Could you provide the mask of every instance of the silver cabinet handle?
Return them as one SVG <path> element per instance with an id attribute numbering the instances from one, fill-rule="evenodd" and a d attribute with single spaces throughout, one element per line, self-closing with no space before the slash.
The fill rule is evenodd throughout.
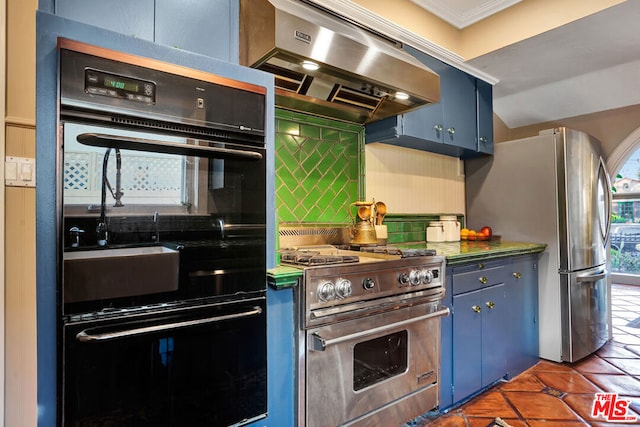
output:
<path id="1" fill-rule="evenodd" d="M 439 132 L 443 130 L 443 126 L 441 124 L 437 124 L 434 126 L 434 130 L 438 132 Z"/>
<path id="2" fill-rule="evenodd" d="M 447 129 L 447 131 L 450 135 L 454 135 L 455 133 L 455 128 L 451 127 Z"/>
<path id="3" fill-rule="evenodd" d="M 77 136 L 78 142 L 85 145 L 91 146 L 134 150 L 156 152 L 171 154 L 178 154 L 190 156 L 200 156 L 214 158 L 236 158 L 248 160 L 261 160 L 263 156 L 261 153 L 256 152 L 206 146 L 184 144 L 172 142 L 146 139 L 114 135 L 91 133 L 84 133 Z"/>
<path id="4" fill-rule="evenodd" d="M 144 334 L 193 326 L 203 325 L 217 322 L 254 316 L 262 313 L 262 309 L 256 306 L 251 310 L 244 312 L 193 320 L 143 327 L 111 332 L 92 334 L 89 329 L 80 332 L 76 335 L 76 339 L 80 342 L 87 343 L 105 341 L 119 338 L 123 338 L 140 335 Z"/>
<path id="5" fill-rule="evenodd" d="M 480 137 L 480 142 L 483 143 L 483 144 L 488 142 L 488 138 L 483 136 L 484 137 Z"/>
<path id="6" fill-rule="evenodd" d="M 318 332 L 312 332 L 312 340 L 309 344 L 309 349 L 315 351 L 325 351 L 326 347 L 346 342 L 368 336 L 416 322 L 432 318 L 444 316 L 448 316 L 450 312 L 449 307 L 441 307 L 438 311 L 424 315 L 408 319 L 398 322 L 351 334 L 332 339 L 328 339 L 322 338 Z"/>

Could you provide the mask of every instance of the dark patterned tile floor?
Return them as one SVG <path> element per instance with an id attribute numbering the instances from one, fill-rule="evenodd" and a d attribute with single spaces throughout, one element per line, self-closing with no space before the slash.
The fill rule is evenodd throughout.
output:
<path id="1" fill-rule="evenodd" d="M 613 284 L 612 289 L 612 313 L 613 339 L 596 353 L 574 364 L 557 363 L 541 360 L 533 367 L 507 382 L 501 382 L 460 406 L 444 414 L 412 422 L 413 427 L 485 427 L 501 425 L 515 427 L 611 427 L 640 425 L 640 286 L 621 285 Z M 604 415 L 592 416 L 592 408 L 596 394 L 617 393 L 618 400 L 629 400 L 629 407 L 619 413 L 631 417 L 637 417 L 637 421 L 618 420 L 608 421 Z"/>

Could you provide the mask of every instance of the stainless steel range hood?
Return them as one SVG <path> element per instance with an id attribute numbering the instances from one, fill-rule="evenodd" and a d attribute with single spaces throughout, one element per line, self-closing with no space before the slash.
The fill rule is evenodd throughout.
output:
<path id="1" fill-rule="evenodd" d="M 276 105 L 283 108 L 329 118 L 363 124 L 401 113 L 431 102 L 438 102 L 440 95 L 439 76 L 394 43 L 355 24 L 298 0 L 240 0 L 240 63 L 275 74 L 276 94 Z M 314 71 L 303 68 L 304 61 L 320 67 Z M 403 93 L 408 99 L 400 99 Z"/>

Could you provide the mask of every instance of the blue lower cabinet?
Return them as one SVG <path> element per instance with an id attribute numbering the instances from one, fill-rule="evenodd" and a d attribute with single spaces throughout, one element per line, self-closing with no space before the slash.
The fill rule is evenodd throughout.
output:
<path id="1" fill-rule="evenodd" d="M 482 343 L 481 347 L 482 371 L 482 387 L 486 387 L 498 380 L 507 377 L 507 364 L 509 341 L 505 339 L 506 331 L 510 330 L 510 316 L 509 307 L 512 302 L 509 300 L 508 291 L 511 291 L 509 284 L 502 283 L 482 290 L 480 299 L 478 303 L 482 310 Z"/>
<path id="2" fill-rule="evenodd" d="M 502 283 L 487 288 L 454 296 L 454 303 L 453 360 L 453 376 L 454 380 L 453 395 L 453 400 L 457 402 L 492 384 L 496 381 L 506 376 L 506 351 L 508 344 L 504 339 L 505 331 L 508 326 L 507 312 L 508 308 L 506 285 Z"/>
<path id="3" fill-rule="evenodd" d="M 453 351 L 452 346 L 453 316 L 451 315 L 441 318 L 441 364 L 439 381 L 440 385 L 439 409 L 443 410 L 450 407 L 453 403 L 453 391 L 452 387 L 453 381 L 452 375 L 453 373 L 452 369 Z M 452 276 L 447 268 L 445 279 L 446 294 L 441 303 L 452 311 L 453 299 L 451 289 Z"/>
<path id="4" fill-rule="evenodd" d="M 508 257 L 483 263 L 477 262 L 447 268 L 447 297 L 443 302 L 451 307 L 451 316 L 442 320 L 442 350 L 440 410 L 443 411 L 465 400 L 501 379 L 510 379 L 538 362 L 538 300 L 537 293 L 538 285 L 537 264 L 538 254 L 514 257 Z"/>
<path id="5" fill-rule="evenodd" d="M 482 352 L 482 312 L 476 309 L 481 298 L 481 290 L 454 296 L 453 341 L 453 401 L 457 402 L 482 388 L 482 371 L 483 367 Z"/>
<path id="6" fill-rule="evenodd" d="M 512 285 L 513 293 L 510 306 L 510 334 L 507 364 L 508 377 L 512 378 L 535 364 L 539 361 L 538 316 L 538 269 L 537 256 L 516 257 L 511 265 Z"/>

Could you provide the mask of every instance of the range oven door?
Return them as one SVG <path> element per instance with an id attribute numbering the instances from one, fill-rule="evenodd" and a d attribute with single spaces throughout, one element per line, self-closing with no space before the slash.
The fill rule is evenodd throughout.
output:
<path id="1" fill-rule="evenodd" d="M 306 330 L 306 426 L 350 425 L 398 425 L 438 405 L 438 381 L 440 365 L 440 317 L 448 314 L 448 309 L 441 307 L 437 301 L 407 307 L 385 313 Z"/>
<path id="2" fill-rule="evenodd" d="M 232 303 L 190 307 L 105 320 L 83 321 L 70 321 L 64 325 L 63 372 L 63 409 L 61 425 L 86 426 L 218 426 L 237 425 L 264 417 L 267 409 L 266 354 L 266 325 L 265 298 L 255 298 Z"/>

